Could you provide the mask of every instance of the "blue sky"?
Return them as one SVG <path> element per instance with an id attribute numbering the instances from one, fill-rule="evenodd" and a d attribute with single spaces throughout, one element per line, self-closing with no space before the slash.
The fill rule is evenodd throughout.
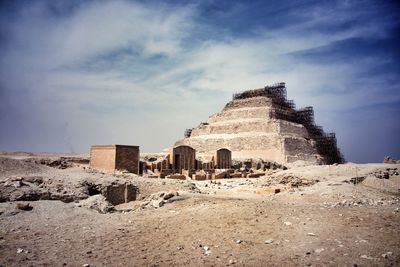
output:
<path id="1" fill-rule="evenodd" d="M 184 129 L 196 126 L 210 115 L 221 110 L 235 92 L 282 81 L 287 83 L 289 98 L 294 100 L 298 107 L 312 105 L 315 109 L 316 122 L 328 132 L 336 132 L 339 146 L 349 162 L 380 162 L 386 154 L 400 158 L 400 53 L 400 6 L 393 1 L 140 1 L 23 1 L 0 1 L 0 150 L 71 152 L 87 152 L 91 144 L 112 143 L 141 145 L 141 151 L 156 152 L 170 146 L 183 136 Z"/>

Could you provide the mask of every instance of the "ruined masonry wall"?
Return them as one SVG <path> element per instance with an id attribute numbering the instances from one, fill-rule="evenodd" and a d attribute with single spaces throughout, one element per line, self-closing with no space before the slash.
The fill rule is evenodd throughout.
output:
<path id="1" fill-rule="evenodd" d="M 130 172 L 135 174 L 139 174 L 139 147 L 135 146 L 118 146 L 120 145 L 116 146 L 116 164 L 115 168 L 118 170 L 126 170 Z"/>
<path id="2" fill-rule="evenodd" d="M 215 153 L 215 151 L 221 148 L 226 148 L 232 151 L 232 156 L 235 157 L 235 151 L 250 150 L 248 151 L 255 150 L 261 148 L 266 148 L 271 150 L 282 151 L 281 141 L 279 135 L 275 133 L 272 134 L 252 135 L 239 136 L 241 135 L 233 135 L 225 134 L 223 138 L 216 136 L 206 136 L 195 138 L 189 138 L 178 141 L 175 145 L 187 145 L 195 148 L 197 153 L 204 153 L 206 154 Z"/>
<path id="3" fill-rule="evenodd" d="M 243 99 L 233 100 L 226 104 L 222 112 L 232 109 L 255 107 L 272 107 L 272 100 L 266 97 L 255 97 L 253 98 L 249 98 Z"/>
<path id="4" fill-rule="evenodd" d="M 295 135 L 300 136 L 304 138 L 309 138 L 309 135 L 306 128 L 303 125 L 291 122 L 281 120 L 279 121 L 278 122 L 278 131 L 282 134 L 291 135 Z"/>
<path id="5" fill-rule="evenodd" d="M 232 120 L 236 120 L 240 118 L 243 119 L 249 119 L 262 118 L 266 119 L 270 118 L 271 109 L 267 107 L 256 107 L 254 108 L 248 108 L 232 109 L 222 112 L 217 113 L 209 117 L 210 118 L 206 121 L 209 123 L 220 122 Z"/>
<path id="6" fill-rule="evenodd" d="M 191 136 L 193 137 L 202 135 L 213 134 L 232 133 L 251 132 L 249 131 L 255 132 L 259 132 L 270 133 L 278 131 L 278 126 L 275 122 L 264 120 L 254 120 L 242 121 L 237 120 L 229 123 L 223 124 L 214 124 L 206 125 L 193 129 Z"/>

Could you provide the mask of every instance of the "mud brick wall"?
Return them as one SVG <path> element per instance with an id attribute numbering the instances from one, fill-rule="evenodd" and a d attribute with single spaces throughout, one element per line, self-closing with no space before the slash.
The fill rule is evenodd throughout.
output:
<path id="1" fill-rule="evenodd" d="M 115 164 L 116 152 L 115 145 L 95 145 L 91 147 L 90 156 L 90 167 L 93 169 L 109 172 L 114 172 L 115 168 Z"/>
<path id="2" fill-rule="evenodd" d="M 137 174 L 139 174 L 139 148 L 138 146 L 134 146 L 116 145 L 116 161 L 115 168 L 118 170 L 125 170 L 132 173 Z"/>

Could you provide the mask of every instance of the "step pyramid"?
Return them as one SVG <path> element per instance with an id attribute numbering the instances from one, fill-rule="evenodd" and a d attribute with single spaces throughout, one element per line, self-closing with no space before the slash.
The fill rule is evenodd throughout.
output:
<path id="1" fill-rule="evenodd" d="M 321 127 L 315 125 L 313 107 L 308 107 L 296 110 L 293 101 L 287 100 L 285 83 L 278 83 L 264 88 L 249 90 L 233 95 L 233 100 L 226 104 L 222 111 L 212 115 L 204 122 L 194 128 L 186 130 L 184 139 L 177 141 L 174 146 L 187 145 L 193 147 L 198 155 L 206 158 L 212 156 L 219 148 L 226 148 L 232 151 L 232 158 L 237 160 L 256 159 L 261 159 L 265 161 L 272 161 L 282 164 L 288 164 L 295 163 L 305 165 L 342 163 L 344 160 L 337 146 L 335 134 L 331 133 L 325 133 Z"/>

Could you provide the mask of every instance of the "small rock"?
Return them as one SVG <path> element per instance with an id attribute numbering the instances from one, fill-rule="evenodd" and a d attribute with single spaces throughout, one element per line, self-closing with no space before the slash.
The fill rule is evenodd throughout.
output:
<path id="1" fill-rule="evenodd" d="M 309 232 L 311 233 L 307 233 L 308 236 L 316 236 L 316 234 Z"/>
<path id="2" fill-rule="evenodd" d="M 162 207 L 164 205 L 164 201 L 161 197 L 161 199 L 155 200 L 152 201 L 152 206 L 156 208 Z"/>
<path id="3" fill-rule="evenodd" d="M 209 251 L 209 247 L 208 246 L 204 246 L 203 248 L 205 251 Z"/>
<path id="4" fill-rule="evenodd" d="M 22 253 L 24 250 L 22 248 L 18 248 L 17 251 L 18 254 Z"/>
<path id="5" fill-rule="evenodd" d="M 236 263 L 236 261 L 232 259 L 229 260 L 229 265 L 232 265 Z"/>
<path id="6" fill-rule="evenodd" d="M 370 256 L 366 255 L 361 255 L 360 258 L 371 260 L 374 260 L 374 258 Z"/>
<path id="7" fill-rule="evenodd" d="M 163 198 L 165 199 L 163 200 L 167 200 L 175 196 L 175 193 L 173 192 L 167 192 L 169 193 L 165 194 Z"/>
<path id="8" fill-rule="evenodd" d="M 287 226 L 291 226 L 293 224 L 290 222 L 285 222 L 283 223 Z"/>
<path id="9" fill-rule="evenodd" d="M 238 244 L 242 243 L 242 240 L 236 240 L 237 245 Z"/>
<path id="10" fill-rule="evenodd" d="M 392 252 L 389 252 L 382 254 L 382 257 L 386 259 L 393 254 Z"/>
<path id="11" fill-rule="evenodd" d="M 84 264 L 81 266 L 86 267 L 90 267 L 90 265 L 88 264 Z"/>
<path id="12" fill-rule="evenodd" d="M 272 239 L 267 239 L 269 240 L 265 240 L 265 244 L 271 244 L 275 241 Z"/>
<path id="13" fill-rule="evenodd" d="M 30 206 L 30 203 L 24 204 L 26 203 L 17 203 L 16 207 L 18 207 L 16 208 L 20 210 L 29 211 L 33 209 L 33 208 L 34 207 Z"/>

